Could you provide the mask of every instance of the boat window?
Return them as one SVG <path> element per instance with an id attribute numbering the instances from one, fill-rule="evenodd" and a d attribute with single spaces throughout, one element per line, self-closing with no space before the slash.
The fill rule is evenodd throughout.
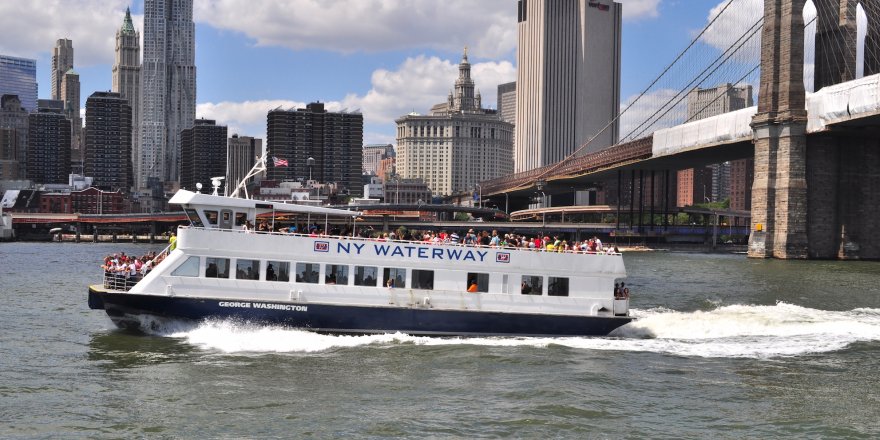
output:
<path id="1" fill-rule="evenodd" d="M 206 266 L 205 277 L 210 278 L 229 278 L 230 259 L 226 258 L 207 257 L 206 260 Z"/>
<path id="2" fill-rule="evenodd" d="M 243 212 L 235 212 L 235 219 L 234 226 L 240 226 L 245 224 L 247 220 L 247 213 Z"/>
<path id="3" fill-rule="evenodd" d="M 289 274 L 290 262 L 271 261 L 267 261 L 266 274 L 265 279 L 268 281 L 289 282 Z"/>
<path id="4" fill-rule="evenodd" d="M 412 272 L 412 288 L 416 289 L 420 289 L 433 290 L 434 284 L 434 271 L 428 270 L 418 270 L 414 269 Z"/>
<path id="5" fill-rule="evenodd" d="M 543 278 L 540 276 L 523 275 L 521 285 L 521 293 L 525 295 L 542 295 L 543 285 Z"/>
<path id="6" fill-rule="evenodd" d="M 296 270 L 295 277 L 296 282 L 307 283 L 319 283 L 319 272 L 320 268 L 319 264 L 311 263 L 296 263 Z"/>
<path id="7" fill-rule="evenodd" d="M 252 260 L 238 259 L 236 262 L 236 279 L 259 280 L 260 266 L 260 262 L 257 260 Z"/>
<path id="8" fill-rule="evenodd" d="M 503 274 L 502 283 L 502 293 L 509 293 L 509 288 L 508 283 L 509 281 L 508 274 Z"/>
<path id="9" fill-rule="evenodd" d="M 489 274 L 485 273 L 468 273 L 466 281 L 467 281 L 467 292 L 488 292 L 489 282 Z M 472 285 L 476 284 L 476 287 L 472 289 Z"/>
<path id="10" fill-rule="evenodd" d="M 205 210 L 204 213 L 207 220 L 208 225 L 211 226 L 216 226 L 218 223 L 218 211 L 210 210 Z"/>
<path id="11" fill-rule="evenodd" d="M 378 273 L 377 267 L 365 266 L 355 266 L 354 273 L 354 284 L 358 286 L 369 286 L 374 287 L 377 285 Z"/>
<path id="12" fill-rule="evenodd" d="M 196 210 L 194 209 L 184 209 L 184 211 L 189 220 L 194 227 L 203 227 L 203 224 Z"/>
<path id="13" fill-rule="evenodd" d="M 196 256 L 190 256 L 170 274 L 173 276 L 194 277 L 198 277 L 199 273 L 199 268 L 200 258 Z"/>
<path id="14" fill-rule="evenodd" d="M 406 269 L 398 268 L 385 268 L 383 274 L 383 286 L 399 288 L 405 288 Z M 391 282 L 389 285 L 389 280 Z"/>
<path id="15" fill-rule="evenodd" d="M 569 278 L 548 277 L 548 296 L 569 296 Z"/>
<path id="16" fill-rule="evenodd" d="M 346 265 L 331 265 L 329 264 L 325 266 L 325 284 L 331 284 L 348 285 L 348 275 L 349 267 Z"/>

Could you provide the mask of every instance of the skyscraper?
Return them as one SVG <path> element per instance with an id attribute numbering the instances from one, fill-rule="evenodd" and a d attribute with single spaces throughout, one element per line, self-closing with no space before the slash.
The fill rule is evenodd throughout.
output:
<path id="1" fill-rule="evenodd" d="M 17 95 L 22 107 L 29 113 L 37 110 L 38 87 L 36 79 L 36 60 L 32 59 L 22 58 L 0 55 L 0 96 L 5 95 Z"/>
<path id="2" fill-rule="evenodd" d="M 182 189 L 197 191 L 196 183 L 202 183 L 206 189 L 211 188 L 211 181 L 213 177 L 225 177 L 226 173 L 227 153 L 227 126 L 218 126 L 214 120 L 198 119 L 191 128 L 184 129 L 181 134 L 180 184 Z M 218 193 L 222 195 L 226 186 L 226 182 L 221 181 L 221 186 Z"/>
<path id="3" fill-rule="evenodd" d="M 65 116 L 71 123 L 71 132 L 69 149 L 71 150 L 68 156 L 72 163 L 72 171 L 79 173 L 82 171 L 83 152 L 82 143 L 82 120 L 80 114 L 80 86 L 79 75 L 71 68 L 62 76 L 60 94 L 63 107 L 63 112 Z"/>
<path id="4" fill-rule="evenodd" d="M 511 174 L 513 167 L 513 128 L 511 124 L 502 120 L 497 112 L 482 108 L 480 93 L 475 91 L 475 85 L 471 77 L 471 66 L 465 52 L 459 66 L 459 76 L 455 82 L 455 91 L 448 96 L 447 102 L 433 106 L 429 115 L 410 114 L 397 119 L 397 171 L 402 177 L 423 179 L 434 194 L 449 195 L 475 190 L 479 182 Z"/>
<path id="5" fill-rule="evenodd" d="M 609 0 L 518 0 L 518 30 L 515 139 L 515 171 L 520 172 L 561 161 L 595 136 L 591 143 L 578 153 L 582 155 L 600 150 L 616 143 L 618 136 L 617 122 L 602 130 L 619 113 L 621 22 L 622 6 Z"/>
<path id="6" fill-rule="evenodd" d="M 141 119 L 140 167 L 137 188 L 144 188 L 152 176 L 155 182 L 175 182 L 179 180 L 180 136 L 183 130 L 192 127 L 195 117 L 196 83 L 196 69 L 194 62 L 195 28 L 193 20 L 193 0 L 144 0 L 144 43 L 142 72 Z"/>
<path id="7" fill-rule="evenodd" d="M 227 194 L 234 192 L 241 180 L 246 176 L 256 163 L 256 156 L 262 156 L 262 139 L 234 134 L 228 140 L 226 158 L 226 182 L 224 186 L 227 190 Z M 247 183 L 252 183 L 254 179 L 250 179 Z"/>
<path id="8" fill-rule="evenodd" d="M 377 175 L 380 167 L 381 161 L 390 157 L 395 157 L 395 152 L 392 144 L 374 144 L 370 145 L 364 145 L 362 161 L 363 162 L 362 171 L 364 174 Z"/>
<path id="9" fill-rule="evenodd" d="M 68 182 L 70 172 L 71 136 L 72 132 L 69 119 L 65 115 L 63 111 L 63 103 L 59 101 L 49 101 L 47 106 L 39 106 L 38 111 L 28 114 L 28 124 L 29 128 L 27 162 L 26 166 L 28 178 L 36 183 L 49 184 L 63 184 Z"/>
<path id="10" fill-rule="evenodd" d="M 53 50 L 51 78 L 51 99 L 56 100 L 64 100 L 62 92 L 62 81 L 64 76 L 69 70 L 73 69 L 74 63 L 74 51 L 72 41 L 68 39 L 58 39 Z"/>
<path id="11" fill-rule="evenodd" d="M 132 109 L 132 159 L 134 182 L 137 189 L 143 188 L 147 176 L 143 172 L 143 162 L 146 158 L 139 147 L 141 137 L 139 116 L 140 112 L 140 76 L 141 72 L 140 59 L 140 37 L 132 22 L 130 11 L 128 8 L 121 27 L 116 33 L 115 60 L 112 70 L 112 91 L 118 93 L 127 100 Z"/>
<path id="12" fill-rule="evenodd" d="M 95 92 L 86 100 L 85 149 L 84 167 L 86 175 L 94 177 L 94 186 L 107 190 L 114 191 L 120 190 L 127 193 L 132 185 L 131 146 L 131 108 L 127 101 L 120 94 L 111 92 Z"/>
<path id="13" fill-rule="evenodd" d="M 287 110 L 271 110 L 267 116 L 267 155 L 269 159 L 267 175 L 269 179 L 286 180 L 312 179 L 322 183 L 334 183 L 344 186 L 352 195 L 361 196 L 363 189 L 362 181 L 363 115 L 355 112 L 329 112 L 325 110 L 324 103 L 309 103 L 305 109 Z M 287 161 L 288 166 L 273 166 L 273 157 Z"/>
<path id="14" fill-rule="evenodd" d="M 497 88 L 497 110 L 502 120 L 514 124 L 516 120 L 516 82 L 508 82 L 510 83 L 499 84 Z"/>
<path id="15" fill-rule="evenodd" d="M 13 94 L 5 94 L 0 97 L 0 129 L 9 130 L 4 138 L 4 158 L 15 163 L 6 162 L 6 179 L 26 179 L 26 168 L 28 137 L 28 111 L 24 109 L 18 96 Z M 11 172 L 14 166 L 15 172 Z"/>

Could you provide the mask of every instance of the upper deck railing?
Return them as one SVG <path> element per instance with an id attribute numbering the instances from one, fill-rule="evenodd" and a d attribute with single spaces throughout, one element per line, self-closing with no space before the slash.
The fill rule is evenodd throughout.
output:
<path id="1" fill-rule="evenodd" d="M 501 245 L 496 246 L 446 241 L 406 240 L 341 235 L 309 234 L 269 231 L 262 231 L 231 229 L 223 229 L 188 226 L 181 226 L 180 229 L 190 229 L 239 234 L 250 234 L 268 236 L 277 236 L 311 238 L 322 238 L 368 242 L 373 243 L 378 242 L 419 245 L 435 245 L 498 249 L 528 252 L 544 252 L 574 254 L 603 255 L 621 255 L 620 251 L 614 253 L 613 248 L 594 251 L 584 250 L 562 250 L 542 248 L 521 246 Z M 575 242 L 579 245 L 584 242 Z"/>

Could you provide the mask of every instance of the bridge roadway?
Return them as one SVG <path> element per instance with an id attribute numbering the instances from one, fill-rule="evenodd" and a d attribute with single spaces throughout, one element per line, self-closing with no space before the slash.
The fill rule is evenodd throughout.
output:
<path id="1" fill-rule="evenodd" d="M 483 182 L 481 186 L 483 196 L 503 201 L 503 197 L 530 197 L 541 191 L 547 194 L 571 192 L 572 188 L 585 188 L 599 181 L 617 178 L 619 172 L 646 170 L 677 170 L 754 157 L 752 118 L 757 112 L 757 106 L 744 109 L 656 131 L 652 136 L 616 145 L 600 151 L 531 170 Z M 880 73 L 826 87 L 807 96 L 807 136 L 859 136 L 880 134 Z"/>

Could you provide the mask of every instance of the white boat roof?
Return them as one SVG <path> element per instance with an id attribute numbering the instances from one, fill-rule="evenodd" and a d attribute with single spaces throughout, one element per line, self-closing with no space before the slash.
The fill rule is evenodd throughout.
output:
<path id="1" fill-rule="evenodd" d="M 283 212 L 340 216 L 359 216 L 362 212 L 348 210 L 306 205 L 275 202 L 240 198 L 236 198 L 191 192 L 187 190 L 180 190 L 169 200 L 169 204 L 224 208 L 255 209 L 258 213 L 267 212 Z"/>

